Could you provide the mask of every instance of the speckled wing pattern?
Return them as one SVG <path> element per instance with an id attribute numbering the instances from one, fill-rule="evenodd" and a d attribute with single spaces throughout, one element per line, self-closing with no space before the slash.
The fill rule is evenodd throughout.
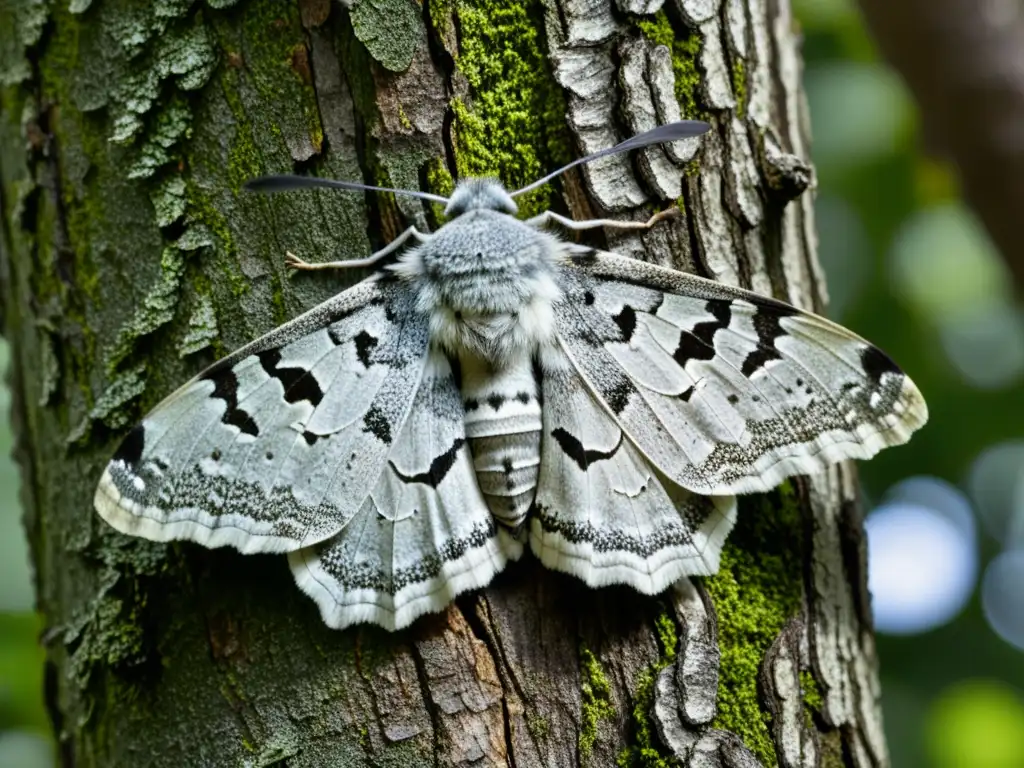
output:
<path id="1" fill-rule="evenodd" d="M 410 309 L 414 297 L 396 281 L 366 281 L 328 301 L 225 358 L 169 396 L 129 433 L 103 474 L 94 502 L 101 516 L 119 531 L 159 541 L 186 539 L 211 547 L 232 546 L 245 553 L 290 551 L 325 539 L 339 532 L 375 484 L 420 383 L 428 338 L 425 322 Z"/>
<path id="2" fill-rule="evenodd" d="M 562 267 L 558 279 L 564 296 L 555 309 L 558 340 L 576 372 L 638 451 L 671 482 L 698 494 L 721 496 L 770 490 L 790 475 L 817 473 L 838 460 L 869 458 L 885 447 L 902 444 L 927 420 L 926 404 L 914 384 L 883 352 L 843 327 L 772 299 L 751 292 L 609 253 L 578 250 L 571 263 Z"/>
<path id="3" fill-rule="evenodd" d="M 531 549 L 545 566 L 577 576 L 592 587 L 624 583 L 646 594 L 656 594 L 684 575 L 708 575 L 717 572 L 723 542 L 735 522 L 736 504 L 734 496 L 701 496 L 685 490 L 668 480 L 638 449 L 564 355 L 555 350 L 544 357 L 541 463 L 536 498 L 529 522 Z"/>
<path id="4" fill-rule="evenodd" d="M 335 537 L 289 555 L 298 586 L 315 599 L 327 624 L 337 629 L 358 622 L 372 622 L 391 630 L 406 626 L 423 613 L 440 610 L 461 592 L 486 585 L 511 560 L 519 559 L 523 546 L 493 518 L 477 482 L 465 432 L 462 398 L 446 357 L 434 351 L 406 423 L 394 443 L 385 468 L 372 491 L 351 520 Z"/>

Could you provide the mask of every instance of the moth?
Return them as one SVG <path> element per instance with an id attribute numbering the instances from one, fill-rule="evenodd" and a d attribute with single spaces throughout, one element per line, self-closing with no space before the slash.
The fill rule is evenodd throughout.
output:
<path id="1" fill-rule="evenodd" d="M 842 326 L 766 296 L 558 239 L 549 229 L 646 228 L 659 221 L 572 220 L 553 212 L 518 220 L 515 198 L 584 161 L 705 133 L 707 123 L 684 121 L 663 126 L 576 161 L 513 193 L 494 178 L 460 180 L 449 198 L 412 190 L 382 190 L 444 204 L 446 223 L 430 235 L 411 228 L 369 258 L 311 265 L 289 254 L 291 268 L 375 267 L 373 275 L 219 361 L 165 399 L 128 434 L 102 475 L 94 501 L 100 516 L 119 531 L 157 541 L 184 540 L 251 553 L 286 552 L 298 586 L 315 600 L 326 623 L 335 629 L 366 621 L 394 631 L 443 608 L 461 592 L 484 586 L 528 547 L 545 566 L 577 576 L 591 587 L 620 584 L 654 595 L 683 576 L 713 574 L 736 515 L 735 495 L 768 491 L 791 475 L 819 472 L 835 461 L 869 458 L 885 447 L 904 443 L 927 419 L 926 405 L 916 386 L 884 353 Z M 382 191 L 376 187 L 309 177 L 277 176 L 250 181 L 250 189 L 269 192 L 315 187 Z"/>

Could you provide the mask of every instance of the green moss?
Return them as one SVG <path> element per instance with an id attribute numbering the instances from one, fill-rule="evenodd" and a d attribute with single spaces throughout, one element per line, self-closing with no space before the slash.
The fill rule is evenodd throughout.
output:
<path id="1" fill-rule="evenodd" d="M 843 742 L 841 732 L 837 729 L 819 735 L 819 768 L 845 768 L 848 764 L 843 755 Z"/>
<path id="2" fill-rule="evenodd" d="M 248 116 L 238 91 L 239 83 L 239 75 L 236 70 L 228 68 L 223 72 L 221 83 L 225 99 L 235 119 L 235 131 L 229 147 L 227 170 L 227 177 L 231 190 L 238 194 L 245 182 L 263 173 L 263 163 L 261 154 L 257 148 Z"/>
<path id="3" fill-rule="evenodd" d="M 662 613 L 656 620 L 656 629 L 662 651 L 662 656 L 659 662 L 659 670 L 674 662 L 676 658 L 678 643 L 678 634 L 676 625 L 673 619 L 666 613 Z"/>
<path id="4" fill-rule="evenodd" d="M 733 63 L 732 72 L 732 80 L 733 88 L 736 100 L 736 115 L 741 118 L 744 117 L 747 103 L 747 86 L 745 62 L 741 59 L 737 58 Z"/>
<path id="5" fill-rule="evenodd" d="M 631 718 L 635 729 L 634 736 L 636 744 L 626 748 L 617 756 L 616 765 L 620 768 L 671 768 L 678 765 L 678 761 L 668 755 L 663 755 L 656 746 L 657 742 L 650 718 L 650 712 L 654 702 L 654 687 L 658 672 L 652 667 L 639 675 L 631 714 Z"/>
<path id="6" fill-rule="evenodd" d="M 645 38 L 656 45 L 664 45 L 671 48 L 676 39 L 676 34 L 664 10 L 660 10 L 652 16 L 644 15 L 631 16 L 632 21 L 641 32 Z"/>
<path id="7" fill-rule="evenodd" d="M 806 708 L 816 712 L 821 711 L 823 705 L 823 701 L 820 689 L 816 680 L 810 671 L 806 670 L 801 670 L 800 675 L 801 686 L 803 697 L 803 701 Z"/>
<path id="8" fill-rule="evenodd" d="M 698 95 L 701 82 L 701 75 L 698 69 L 698 60 L 703 42 L 702 38 L 696 30 L 687 29 L 682 33 L 677 32 L 672 26 L 665 12 L 662 10 L 652 16 L 634 17 L 633 22 L 645 37 L 656 45 L 665 45 L 671 50 L 675 83 L 675 92 L 683 118 L 694 119 L 706 117 L 707 112 L 700 104 Z"/>
<path id="9" fill-rule="evenodd" d="M 603 670 L 594 655 L 587 648 L 582 648 L 580 654 L 581 688 L 581 723 L 578 744 L 579 753 L 583 762 L 591 754 L 598 735 L 598 724 L 601 719 L 614 717 L 615 710 L 611 703 L 611 689 Z"/>
<path id="10" fill-rule="evenodd" d="M 96 239 L 116 239 L 132 243 L 140 233 L 121 229 L 111 222 L 106 210 L 107 197 L 98 191 L 121 172 L 116 159 L 117 151 L 109 145 L 109 126 L 101 116 L 84 113 L 75 107 L 74 83 L 81 78 L 79 72 L 85 65 L 80 60 L 79 40 L 81 36 L 80 23 L 58 4 L 53 10 L 55 18 L 52 35 L 40 64 L 45 99 L 61 105 L 58 116 L 51 126 L 61 150 L 59 154 L 63 184 L 64 221 L 74 253 L 75 287 L 92 302 L 100 302 L 100 275 L 93 260 Z M 45 302 L 49 294 L 59 294 L 57 269 L 48 269 L 32 275 L 38 287 L 37 302 Z M 68 318 L 80 323 L 90 346 L 89 355 L 94 351 L 91 325 L 75 303 L 65 303 Z M 58 231 L 56 220 L 42 222 L 35 228 L 42 239 Z M 44 258 L 53 253 L 53 243 L 40 240 L 38 244 Z"/>
<path id="11" fill-rule="evenodd" d="M 213 204 L 205 192 L 189 179 L 186 183 L 186 209 L 190 220 L 198 225 L 204 225 L 218 240 L 217 247 L 227 254 L 235 254 L 234 240 L 226 218 Z"/>
<path id="12" fill-rule="evenodd" d="M 536 742 L 545 739 L 550 733 L 551 726 L 548 719 L 531 711 L 527 711 L 525 716 L 527 729 L 531 736 Z"/>
<path id="13" fill-rule="evenodd" d="M 81 609 L 65 630 L 63 640 L 73 651 L 69 660 L 69 675 L 84 689 L 93 673 L 99 669 L 119 668 L 123 670 L 145 662 L 149 653 L 141 616 L 147 611 L 149 591 L 140 587 L 139 577 L 157 577 L 167 571 L 166 546 L 149 542 L 121 541 L 111 533 L 102 543 L 102 564 L 98 578 L 99 591 L 96 597 Z"/>
<path id="14" fill-rule="evenodd" d="M 619 768 L 672 768 L 679 763 L 673 756 L 660 753 L 650 714 L 654 701 L 654 687 L 659 673 L 677 660 L 678 632 L 674 619 L 665 611 L 656 620 L 655 625 L 660 647 L 659 660 L 639 674 L 636 689 L 634 693 L 631 717 L 634 733 L 633 738 L 635 743 L 618 754 L 616 764 Z"/>
<path id="15" fill-rule="evenodd" d="M 288 309 L 285 297 L 285 286 L 283 281 L 287 279 L 278 272 L 274 272 L 271 277 L 272 288 L 271 299 L 272 315 L 275 326 L 279 326 L 285 323 L 290 318 L 291 314 Z"/>
<path id="16" fill-rule="evenodd" d="M 569 141 L 565 121 L 566 108 L 563 95 L 553 78 L 538 29 L 542 27 L 543 5 L 537 0 L 457 0 L 460 33 L 460 53 L 457 64 L 471 87 L 472 105 L 455 98 L 451 104 L 455 115 L 455 160 L 460 176 L 496 176 L 513 189 L 530 183 L 570 158 Z M 551 191 L 547 186 L 518 199 L 524 215 L 531 215 L 549 207 Z"/>
<path id="17" fill-rule="evenodd" d="M 206 225 L 215 238 L 214 246 L 220 257 L 215 262 L 221 269 L 219 277 L 228 288 L 232 296 L 237 299 L 251 291 L 250 283 L 240 271 L 234 258 L 237 250 L 231 230 L 226 218 L 200 187 L 190 180 L 186 183 L 187 211 L 190 220 L 198 224 Z M 207 284 L 208 288 L 212 291 L 212 287 Z"/>
<path id="18" fill-rule="evenodd" d="M 458 37 L 454 15 L 456 0 L 427 0 L 426 4 L 431 38 L 438 41 L 444 51 L 453 56 L 458 56 Z"/>
<path id="19" fill-rule="evenodd" d="M 717 700 L 718 713 L 712 726 L 738 734 L 766 768 L 778 764 L 769 728 L 770 716 L 761 708 L 757 687 L 758 672 L 765 654 L 788 620 L 800 612 L 803 594 L 802 551 L 803 527 L 800 506 L 790 482 L 785 484 L 775 494 L 753 499 L 742 505 L 737 525 L 724 547 L 719 574 L 704 581 L 717 611 L 721 659 Z"/>
<path id="20" fill-rule="evenodd" d="M 674 41 L 671 47 L 673 67 L 675 78 L 675 93 L 681 109 L 681 113 L 684 118 L 694 119 L 707 117 L 707 111 L 701 106 L 698 95 L 702 77 L 696 65 L 704 42 L 696 30 L 690 30 L 686 37 Z"/>
<path id="21" fill-rule="evenodd" d="M 297 48 L 295 40 L 304 40 L 305 32 L 302 27 L 297 4 L 282 3 L 278 0 L 253 0 L 245 4 L 240 45 L 247 79 L 267 105 L 287 104 L 293 107 L 273 112 L 266 121 L 267 130 L 278 137 L 284 147 L 284 136 L 296 137 L 305 132 L 314 151 L 322 148 L 323 132 L 315 91 L 310 76 L 308 53 L 304 46 Z M 233 46 L 234 25 L 225 23 L 221 28 L 222 48 Z"/>
<path id="22" fill-rule="evenodd" d="M 103 114 L 86 114 L 77 108 L 76 84 L 87 78 L 81 72 L 93 63 L 81 60 L 80 42 L 82 35 L 81 24 L 59 3 L 52 8 L 51 31 L 38 64 L 43 101 L 61 105 L 48 113 L 49 127 L 60 150 L 59 155 L 63 211 L 59 209 L 52 197 L 32 185 L 10 199 L 24 203 L 35 195 L 37 215 L 29 236 L 41 268 L 33 270 L 29 278 L 33 303 L 42 309 L 39 320 L 52 321 L 58 335 L 77 338 L 81 342 L 59 346 L 59 376 L 52 381 L 59 387 L 61 379 L 78 387 L 81 407 L 90 408 L 96 399 L 91 374 L 97 356 L 97 339 L 107 335 L 90 317 L 103 302 L 101 276 L 97 267 L 97 253 L 111 251 L 111 243 L 146 243 L 147 232 L 134 221 L 134 226 L 125 226 L 135 211 L 123 216 L 111 215 L 109 190 L 111 182 L 119 183 L 122 170 L 117 156 L 121 153 L 109 143 L 109 125 Z M 73 252 L 69 252 L 55 240 L 63 227 Z M 44 119 L 27 110 L 17 110 L 23 121 Z M 68 398 L 76 398 L 68 389 L 56 405 L 63 411 Z M 47 308 L 60 307 L 60 317 L 48 317 Z M 65 411 L 61 419 L 77 419 L 81 411 L 70 417 Z"/>
<path id="23" fill-rule="evenodd" d="M 399 72 L 406 70 L 410 65 L 417 48 L 426 39 L 419 7 L 411 0 L 359 0 L 350 10 L 352 26 L 356 36 L 364 45 L 371 56 L 389 70 Z"/>
<path id="24" fill-rule="evenodd" d="M 436 25 L 442 22 L 443 20 L 451 17 L 455 9 L 455 4 L 457 0 L 427 0 L 428 9 L 431 20 Z"/>
<path id="25" fill-rule="evenodd" d="M 428 191 L 447 197 L 451 195 L 455 185 L 454 180 L 443 158 L 435 158 L 426 165 L 426 178 Z M 437 203 L 431 203 L 430 205 L 434 220 L 433 224 L 438 226 L 444 219 L 444 205 Z"/>
<path id="26" fill-rule="evenodd" d="M 400 124 L 405 130 L 409 131 L 413 129 L 414 127 L 403 107 L 400 102 L 398 105 L 398 116 Z"/>

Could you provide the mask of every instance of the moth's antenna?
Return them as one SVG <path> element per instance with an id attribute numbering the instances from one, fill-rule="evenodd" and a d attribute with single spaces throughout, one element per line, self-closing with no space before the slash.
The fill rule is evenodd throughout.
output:
<path id="1" fill-rule="evenodd" d="M 604 149 L 574 161 L 530 184 L 511 193 L 511 197 L 515 197 L 538 188 L 571 168 L 603 157 L 649 146 L 701 135 L 710 129 L 710 125 L 703 121 L 684 120 L 660 126 L 626 140 L 612 147 Z"/>
<path id="2" fill-rule="evenodd" d="M 265 193 L 273 193 L 310 188 L 328 188 L 355 191 L 366 191 L 389 192 L 400 195 L 418 198 L 432 202 L 444 204 L 448 203 L 448 198 L 441 196 L 415 190 L 395 189 L 366 185 L 354 182 L 350 182 L 313 177 L 290 175 L 270 175 L 249 180 L 243 185 L 247 190 Z"/>

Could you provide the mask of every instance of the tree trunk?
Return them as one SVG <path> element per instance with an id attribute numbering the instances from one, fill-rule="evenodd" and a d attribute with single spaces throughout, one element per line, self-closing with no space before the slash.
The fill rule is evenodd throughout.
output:
<path id="1" fill-rule="evenodd" d="M 2 286 L 24 504 L 48 652 L 46 695 L 66 765 L 182 765 L 865 766 L 886 765 L 855 479 L 849 467 L 787 484 L 772 496 L 744 498 L 718 574 L 649 599 L 624 588 L 593 590 L 526 557 L 484 589 L 394 635 L 368 627 L 332 632 L 292 582 L 284 558 L 151 543 L 118 535 L 94 514 L 90 500 L 103 467 L 127 427 L 182 381 L 220 356 L 339 290 L 359 276 L 285 275 L 286 249 L 312 260 L 366 255 L 410 223 L 437 227 L 439 212 L 415 200 L 321 192 L 262 197 L 240 190 L 250 176 L 297 170 L 447 193 L 454 175 L 493 173 L 517 187 L 566 161 L 683 114 L 713 123 L 696 161 L 680 164 L 670 147 L 595 163 L 525 200 L 526 214 L 549 206 L 578 218 L 602 214 L 638 219 L 674 203 L 686 213 L 645 234 L 608 235 L 608 247 L 821 309 L 825 292 L 817 261 L 799 55 L 788 0 L 527 0 L 357 0 L 347 5 L 321 0 L 160 0 L 144 7 L 129 0 L 0 0 Z"/>

